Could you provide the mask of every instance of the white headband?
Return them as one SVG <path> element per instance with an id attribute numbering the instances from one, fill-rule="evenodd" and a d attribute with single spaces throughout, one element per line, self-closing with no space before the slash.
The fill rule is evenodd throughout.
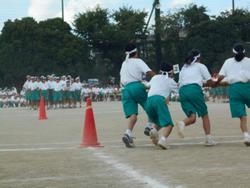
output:
<path id="1" fill-rule="evenodd" d="M 133 53 L 137 52 L 137 48 L 134 49 L 130 51 L 127 51 L 125 52 L 126 56 L 125 60 L 126 62 L 129 58 L 129 55 Z"/>
<path id="2" fill-rule="evenodd" d="M 194 59 L 190 65 L 196 62 L 197 60 L 197 59 L 201 57 L 201 54 L 198 54 L 198 55 L 194 57 Z"/>
<path id="3" fill-rule="evenodd" d="M 238 54 L 240 52 L 237 52 L 233 47 L 233 52 L 234 54 Z M 245 53 L 245 49 L 244 48 L 243 53 Z"/>
<path id="4" fill-rule="evenodd" d="M 169 76 L 168 74 L 172 71 L 168 71 L 170 72 L 160 70 L 161 75 L 165 75 L 166 80 Z"/>

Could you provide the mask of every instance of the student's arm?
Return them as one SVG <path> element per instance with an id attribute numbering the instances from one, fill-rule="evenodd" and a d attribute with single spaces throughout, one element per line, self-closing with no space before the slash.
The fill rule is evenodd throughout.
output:
<path id="1" fill-rule="evenodd" d="M 154 71 L 153 73 L 152 69 L 150 72 L 149 70 L 146 74 L 146 76 L 150 78 L 150 79 L 154 76 L 156 75 Z"/>
<path id="2" fill-rule="evenodd" d="M 225 87 L 230 85 L 228 82 L 224 81 L 222 83 L 222 81 L 225 77 L 226 76 L 220 75 L 216 83 L 216 86 L 221 86 Z"/>
<path id="3" fill-rule="evenodd" d="M 209 80 L 205 83 L 204 82 L 203 87 L 216 87 L 216 83 L 218 82 L 216 82 L 211 79 Z"/>

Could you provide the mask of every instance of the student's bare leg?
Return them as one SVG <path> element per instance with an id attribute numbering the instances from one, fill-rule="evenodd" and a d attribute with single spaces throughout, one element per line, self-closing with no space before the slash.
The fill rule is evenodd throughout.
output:
<path id="1" fill-rule="evenodd" d="M 209 135 L 211 130 L 211 127 L 209 117 L 207 113 L 206 115 L 202 117 L 203 124 L 203 128 L 206 135 Z"/>
<path id="2" fill-rule="evenodd" d="M 176 126 L 177 128 L 177 130 L 179 137 L 184 138 L 184 130 L 185 126 L 189 126 L 195 123 L 196 121 L 196 115 L 197 114 L 193 113 L 188 117 L 187 117 L 182 121 L 178 121 Z"/>
<path id="3" fill-rule="evenodd" d="M 159 146 L 163 149 L 168 149 L 169 147 L 167 142 L 167 138 L 168 138 L 172 131 L 173 127 L 172 125 L 166 125 L 168 126 L 164 127 L 162 131 L 163 131 L 163 134 L 158 143 Z"/>

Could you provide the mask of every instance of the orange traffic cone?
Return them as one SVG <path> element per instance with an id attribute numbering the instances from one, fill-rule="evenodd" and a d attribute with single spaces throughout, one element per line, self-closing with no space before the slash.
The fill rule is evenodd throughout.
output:
<path id="1" fill-rule="evenodd" d="M 90 98 L 88 98 L 86 104 L 85 120 L 84 125 L 83 135 L 82 144 L 81 143 L 80 147 L 104 147 L 102 146 L 101 146 L 97 139 L 97 135 L 96 130 L 94 116 L 92 108 L 92 102 Z"/>
<path id="2" fill-rule="evenodd" d="M 41 96 L 40 103 L 39 116 L 39 120 L 46 120 L 47 118 L 45 109 L 44 98 L 45 97 Z"/>

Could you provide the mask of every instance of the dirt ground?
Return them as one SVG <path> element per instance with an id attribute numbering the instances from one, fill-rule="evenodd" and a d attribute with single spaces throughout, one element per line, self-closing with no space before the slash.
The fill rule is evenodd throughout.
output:
<path id="1" fill-rule="evenodd" d="M 31 111 L 24 108 L 14 109 L 0 109 L 0 188 L 53 188 L 57 187 L 64 188 L 129 188 L 160 187 L 164 188 L 171 187 L 210 188 L 214 187 L 223 188 L 244 188 L 250 187 L 250 147 L 246 147 L 243 143 L 238 120 L 230 118 L 229 105 L 208 103 L 209 114 L 212 126 L 212 133 L 219 145 L 212 147 L 203 146 L 204 136 L 200 118 L 195 125 L 185 129 L 185 139 L 178 138 L 175 129 L 172 133 L 169 140 L 171 149 L 167 150 L 162 150 L 154 146 L 143 133 L 145 123 L 147 119 L 145 113 L 141 110 L 139 120 L 135 129 L 135 140 L 136 148 L 126 149 L 121 140 L 126 124 L 120 102 L 105 102 L 101 103 L 93 103 L 98 140 L 105 147 L 97 148 L 79 148 L 81 143 L 85 109 L 75 109 L 53 110 L 47 111 L 48 120 L 38 121 L 38 111 Z M 170 103 L 170 111 L 174 120 L 182 120 L 184 116 L 179 103 Z"/>

